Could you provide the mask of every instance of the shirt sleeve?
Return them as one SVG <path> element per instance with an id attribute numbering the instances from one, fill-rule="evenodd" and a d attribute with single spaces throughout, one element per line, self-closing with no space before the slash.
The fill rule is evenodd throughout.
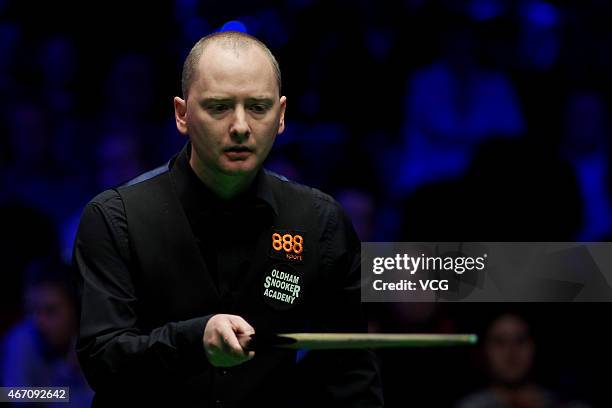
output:
<path id="1" fill-rule="evenodd" d="M 323 236 L 322 262 L 326 278 L 325 287 L 330 288 L 321 304 L 324 309 L 317 313 L 321 319 L 318 330 L 332 332 L 367 332 L 367 325 L 361 302 L 361 243 L 355 232 L 351 222 L 337 203 L 334 202 L 327 207 L 327 226 Z M 379 366 L 376 356 L 371 350 L 349 350 L 337 351 L 327 351 L 311 352 L 308 357 L 322 383 L 323 393 L 338 406 L 365 407 L 383 407 L 383 400 Z"/>
<path id="2" fill-rule="evenodd" d="M 154 384 L 166 379 L 198 374 L 210 368 L 202 343 L 203 332 L 210 316 L 204 316 L 183 321 L 170 322 L 147 333 L 142 332 L 137 325 L 138 318 L 136 308 L 137 298 L 130 271 L 129 247 L 125 211 L 118 193 L 110 190 L 95 198 L 84 208 L 75 242 L 73 260 L 80 284 L 81 297 L 79 338 L 77 344 L 77 355 L 87 379 L 94 391 L 112 389 L 120 384 L 124 387 L 135 382 Z"/>

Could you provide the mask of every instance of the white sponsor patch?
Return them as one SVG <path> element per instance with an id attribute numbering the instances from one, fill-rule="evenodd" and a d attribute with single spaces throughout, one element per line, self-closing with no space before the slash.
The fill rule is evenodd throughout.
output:
<path id="1" fill-rule="evenodd" d="M 264 276 L 262 283 L 262 294 L 265 302 L 274 308 L 280 310 L 288 309 L 296 305 L 302 295 L 302 278 L 292 266 L 282 264 L 280 265 L 273 265 Z"/>

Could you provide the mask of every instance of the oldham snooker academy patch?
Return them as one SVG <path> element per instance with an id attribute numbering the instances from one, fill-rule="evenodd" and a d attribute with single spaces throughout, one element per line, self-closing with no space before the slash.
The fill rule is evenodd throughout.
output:
<path id="1" fill-rule="evenodd" d="M 269 270 L 264 274 L 261 291 L 264 300 L 268 305 L 277 310 L 286 310 L 294 307 L 303 296 L 302 289 L 303 283 L 302 278 L 295 268 L 286 264 L 271 265 Z"/>
<path id="2" fill-rule="evenodd" d="M 271 240 L 270 257 L 284 261 L 289 261 L 293 263 L 303 263 L 305 252 L 305 231 L 289 230 L 279 230 L 273 229 L 271 235 Z"/>

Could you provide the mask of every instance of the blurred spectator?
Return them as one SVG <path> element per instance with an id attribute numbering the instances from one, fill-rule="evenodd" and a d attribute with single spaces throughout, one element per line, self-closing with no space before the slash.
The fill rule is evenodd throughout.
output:
<path id="1" fill-rule="evenodd" d="M 583 225 L 577 239 L 581 241 L 596 241 L 611 233 L 612 221 L 611 205 L 606 177 L 608 173 L 609 162 L 608 151 L 610 126 L 607 117 L 608 108 L 599 92 L 593 91 L 579 91 L 570 95 L 567 104 L 567 109 L 565 117 L 566 131 L 562 146 L 562 155 L 572 164 L 579 183 L 580 195 L 583 205 Z"/>
<path id="2" fill-rule="evenodd" d="M 144 171 L 146 163 L 144 159 L 143 144 L 136 136 L 128 131 L 117 131 L 104 134 L 101 139 L 97 149 L 97 163 L 96 182 L 98 190 L 103 190 L 115 187 L 129 180 Z"/>
<path id="3" fill-rule="evenodd" d="M 486 330 L 482 342 L 484 359 L 491 384 L 486 388 L 469 395 L 462 399 L 458 404 L 457 408 L 530 408 L 587 407 L 586 404 L 575 401 L 564 401 L 555 393 L 546 389 L 537 383 L 532 376 L 534 365 L 535 344 L 527 321 L 517 314 L 502 314 L 491 321 Z"/>
<path id="4" fill-rule="evenodd" d="M 146 164 L 143 151 L 144 145 L 136 135 L 127 130 L 116 130 L 102 135 L 96 148 L 95 169 L 95 175 L 90 193 L 116 187 L 131 179 L 146 170 Z M 80 208 L 64 220 L 60 228 L 61 250 L 62 259 L 67 263 L 71 262 L 73 245 L 81 214 Z"/>
<path id="5" fill-rule="evenodd" d="M 93 394 L 79 368 L 74 348 L 77 330 L 76 298 L 75 291 L 70 279 L 69 268 L 53 258 L 35 261 L 28 267 L 26 275 L 25 296 L 26 317 L 7 332 L 2 345 L 1 376 L 3 386 L 55 386 L 70 387 L 70 407 L 86 407 L 90 405 Z M 56 406 L 67 406 L 63 402 Z"/>
<path id="6" fill-rule="evenodd" d="M 519 55 L 518 64 L 527 69 L 531 69 L 537 71 L 546 71 L 551 69 L 556 62 L 559 56 L 561 45 L 561 13 L 559 8 L 550 2 L 538 0 L 524 0 L 520 2 L 519 11 L 519 32 L 518 55 Z"/>
<path id="7" fill-rule="evenodd" d="M 535 347 L 527 323 L 516 315 L 502 315 L 493 321 L 488 328 L 483 341 L 484 355 L 492 384 L 489 388 L 475 393 L 467 397 L 457 405 L 461 408 L 498 407 L 554 407 L 554 398 L 551 393 L 535 384 L 530 377 L 533 364 Z"/>
<path id="8" fill-rule="evenodd" d="M 520 135 L 523 131 L 523 120 L 517 96 L 507 75 L 503 72 L 496 72 L 480 64 L 478 57 L 479 45 L 470 22 L 459 17 L 453 28 L 446 33 L 443 44 L 443 55 L 431 65 L 415 72 L 410 79 L 406 99 L 401 156 L 397 158 L 399 164 L 399 175 L 393 188 L 395 194 L 405 195 L 425 183 L 459 178 L 468 167 L 474 150 L 481 141 L 494 137 L 508 137 Z"/>
<path id="9" fill-rule="evenodd" d="M 170 111 L 171 105 L 171 96 L 167 96 L 167 100 L 160 102 L 161 87 L 156 87 L 157 67 L 152 55 L 136 52 L 128 52 L 118 56 L 113 62 L 105 82 L 105 102 L 99 115 L 96 120 L 98 128 L 102 135 L 119 133 L 128 134 L 140 144 L 141 156 L 148 166 L 157 166 L 159 162 L 168 160 L 171 153 L 164 150 L 168 145 L 164 138 L 168 136 L 167 128 L 168 120 L 173 118 Z"/>
<path id="10" fill-rule="evenodd" d="M 58 140 L 53 115 L 47 107 L 36 102 L 26 100 L 13 105 L 9 133 L 9 159 L 0 176 L 0 202 L 17 201 L 46 214 L 52 219 L 55 225 L 61 225 L 64 219 L 74 211 L 83 199 L 80 180 L 81 174 L 70 174 L 71 163 L 63 161 L 56 153 L 62 149 L 61 140 Z"/>

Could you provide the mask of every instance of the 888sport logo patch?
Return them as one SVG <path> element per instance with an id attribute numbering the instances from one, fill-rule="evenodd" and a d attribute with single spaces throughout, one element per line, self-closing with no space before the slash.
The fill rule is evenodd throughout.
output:
<path id="1" fill-rule="evenodd" d="M 304 260 L 305 248 L 306 243 L 304 231 L 290 230 L 274 230 L 273 228 L 271 235 L 271 240 L 270 257 L 283 260 L 284 261 L 301 262 Z"/>

